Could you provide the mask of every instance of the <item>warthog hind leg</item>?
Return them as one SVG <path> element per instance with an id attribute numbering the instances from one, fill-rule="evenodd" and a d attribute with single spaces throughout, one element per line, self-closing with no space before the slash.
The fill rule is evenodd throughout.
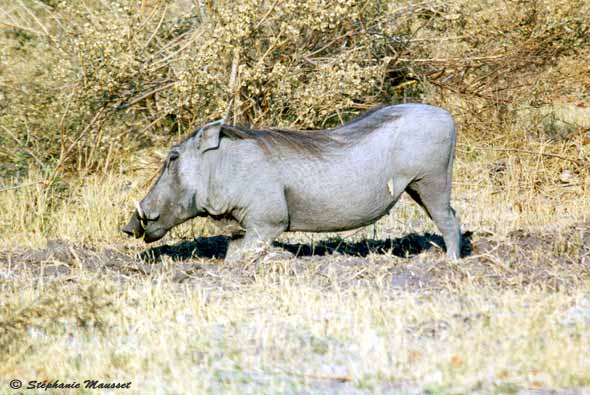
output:
<path id="1" fill-rule="evenodd" d="M 447 177 L 442 177 L 435 180 L 431 179 L 423 179 L 413 182 L 406 188 L 406 192 L 421 206 L 423 207 L 429 216 L 435 223 L 442 234 L 446 247 L 448 259 L 456 260 L 460 258 L 461 242 L 461 238 L 460 223 L 456 215 L 455 211 L 450 204 L 450 185 L 447 185 Z"/>

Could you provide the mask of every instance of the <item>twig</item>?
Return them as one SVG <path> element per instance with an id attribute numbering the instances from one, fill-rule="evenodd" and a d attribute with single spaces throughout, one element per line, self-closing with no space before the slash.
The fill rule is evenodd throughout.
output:
<path id="1" fill-rule="evenodd" d="M 462 36 L 444 37 L 424 38 L 416 38 L 407 40 L 407 41 L 412 42 L 436 42 L 445 41 L 460 40 L 469 37 L 469 35 L 460 35 Z"/>
<path id="2" fill-rule="evenodd" d="M 148 125 L 141 130 L 138 134 L 141 135 L 144 133 L 156 124 L 167 116 L 169 115 L 166 113 L 164 113 L 158 117 Z"/>
<path id="3" fill-rule="evenodd" d="M 513 103 L 510 100 L 502 99 L 495 97 L 488 96 L 477 92 L 457 89 L 449 86 L 443 83 L 441 83 L 431 80 L 426 80 L 430 83 L 442 89 L 446 89 L 454 93 L 465 95 L 470 95 L 478 97 L 498 103 L 509 104 Z"/>
<path id="4" fill-rule="evenodd" d="M 64 112 L 61 117 L 59 125 L 60 133 L 60 158 L 63 154 L 65 149 L 65 135 L 64 126 L 65 118 L 69 110 L 72 99 L 74 95 L 74 88 L 68 98 L 68 100 Z"/>
<path id="5" fill-rule="evenodd" d="M 10 27 L 22 30 L 28 31 L 37 35 L 42 36 L 45 34 L 41 32 L 24 26 L 7 22 L 5 21 L 0 21 L 0 25 L 4 25 L 8 27 Z"/>
<path id="6" fill-rule="evenodd" d="M 290 371 L 288 370 L 281 370 L 285 373 L 289 375 L 296 376 L 318 380 L 326 380 L 342 382 L 342 383 L 347 382 L 351 382 L 352 378 L 348 376 L 330 376 L 324 375 L 308 374 Z"/>
<path id="7" fill-rule="evenodd" d="M 192 32 L 190 30 L 183 33 L 169 41 L 161 48 L 157 51 L 148 57 L 147 60 L 143 63 L 148 63 L 150 60 L 155 58 L 171 47 L 178 43 L 180 41 L 187 35 Z"/>
<path id="8" fill-rule="evenodd" d="M 155 89 L 144 94 L 128 103 L 126 103 L 119 105 L 116 109 L 117 111 L 126 109 L 139 102 L 150 96 L 167 89 L 177 84 L 177 81 L 173 81 L 163 86 L 161 86 Z"/>
<path id="9" fill-rule="evenodd" d="M 333 44 L 342 39 L 346 37 L 351 37 L 360 33 L 353 31 L 349 31 L 337 37 L 326 44 L 320 48 L 310 53 L 306 54 L 305 53 L 302 57 L 304 58 L 313 56 L 319 53 L 328 48 Z"/>
<path id="10" fill-rule="evenodd" d="M 267 18 L 272 12 L 275 9 L 276 5 L 282 0 L 275 0 L 275 1 L 271 6 L 269 9 L 257 24 L 254 28 L 254 31 L 258 29 Z"/>
<path id="11" fill-rule="evenodd" d="M 417 80 L 411 80 L 404 82 L 397 85 L 391 88 L 394 90 L 399 90 L 404 88 L 410 85 L 413 85 L 417 83 Z"/>
<path id="12" fill-rule="evenodd" d="M 166 15 L 167 11 L 168 5 L 166 4 L 162 13 L 162 15 L 157 26 L 147 41 L 143 46 L 143 48 L 147 48 L 150 43 L 155 36 L 156 34 L 159 30 Z"/>
<path id="13" fill-rule="evenodd" d="M 240 56 L 240 50 L 235 47 L 233 55 L 231 72 L 230 76 L 229 87 L 231 96 L 229 105 L 225 115 L 224 116 L 226 119 L 229 114 L 237 96 L 238 91 L 236 88 L 237 75 L 239 66 Z M 238 114 L 234 110 L 233 121 L 232 125 L 236 123 Z M 239 104 L 235 103 L 237 108 L 239 108 Z"/>
<path id="14" fill-rule="evenodd" d="M 3 192 L 11 190 L 15 190 L 35 185 L 44 183 L 45 182 L 41 180 L 39 181 L 31 182 L 17 185 L 6 187 L 0 188 L 0 192 Z"/>
<path id="15" fill-rule="evenodd" d="M 427 63 L 431 62 L 440 63 L 461 62 L 478 60 L 489 60 L 498 59 L 508 56 L 505 54 L 496 54 L 498 55 L 482 56 L 471 57 L 455 58 L 399 58 L 398 61 Z"/>
<path id="16" fill-rule="evenodd" d="M 98 148 L 101 143 L 104 129 L 100 126 L 98 132 L 96 135 L 94 143 L 89 154 L 86 159 L 85 170 L 84 168 L 85 173 L 87 173 L 89 168 L 94 160 L 94 158 L 95 154 L 98 149 Z"/>
<path id="17" fill-rule="evenodd" d="M 46 166 L 30 149 L 26 147 L 26 145 L 21 142 L 16 135 L 12 133 L 9 129 L 2 125 L 0 125 L 0 129 L 1 128 L 11 136 L 21 148 L 27 152 L 37 163 L 41 168 L 45 168 Z"/>
<path id="18" fill-rule="evenodd" d="M 154 66 L 165 62 L 174 57 L 183 51 L 187 48 L 193 43 L 193 39 L 189 39 L 187 42 L 176 51 L 170 54 L 169 54 L 163 58 L 156 61 L 149 66 Z"/>
<path id="19" fill-rule="evenodd" d="M 52 172 L 48 178 L 45 184 L 47 188 L 47 192 L 49 191 L 49 187 L 53 184 L 57 176 L 58 172 L 68 158 L 70 153 L 76 145 L 94 124 L 99 118 L 106 108 L 106 104 L 104 104 L 95 114 L 90 122 L 79 135 L 70 145 L 66 151 L 61 154 L 59 159 L 57 163 Z"/>
<path id="20" fill-rule="evenodd" d="M 56 7 L 53 7 L 47 4 L 40 0 L 34 0 L 35 3 L 49 11 L 53 10 Z"/>
<path id="21" fill-rule="evenodd" d="M 207 14 L 205 10 L 205 3 L 199 0 L 193 0 L 194 4 L 194 7 L 199 9 L 199 13 L 202 22 L 205 22 L 207 18 Z"/>
<path id="22" fill-rule="evenodd" d="M 159 7 L 154 7 L 154 8 L 151 13 L 146 17 L 148 18 L 144 18 L 140 25 L 137 27 L 137 31 L 141 31 L 151 20 L 156 14 L 158 11 Z M 145 12 L 144 11 L 143 9 L 144 7 L 143 1 L 139 11 L 141 13 Z"/>
<path id="23" fill-rule="evenodd" d="M 29 8 L 25 6 L 21 0 L 19 0 L 19 5 L 20 3 L 21 7 L 25 9 L 25 10 L 35 21 L 42 29 L 49 38 L 53 40 L 53 38 L 49 32 L 48 30 L 34 14 Z"/>
<path id="24" fill-rule="evenodd" d="M 235 47 L 233 55 L 231 72 L 230 76 L 229 87 L 232 94 L 233 96 L 235 87 L 240 57 L 240 51 L 237 47 L 236 49 Z"/>
<path id="25" fill-rule="evenodd" d="M 262 56 L 257 60 L 258 65 L 261 65 L 268 54 L 273 51 L 276 47 L 280 47 L 281 46 L 289 40 L 285 39 L 278 43 L 274 43 L 268 47 L 268 48 Z M 277 36 L 281 36 L 282 34 L 282 29 L 277 35 Z"/>

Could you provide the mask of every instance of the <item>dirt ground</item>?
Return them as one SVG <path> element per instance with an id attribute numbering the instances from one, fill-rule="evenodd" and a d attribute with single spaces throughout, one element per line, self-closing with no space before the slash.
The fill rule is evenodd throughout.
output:
<path id="1" fill-rule="evenodd" d="M 137 251 L 113 248 L 98 249 L 88 246 L 75 246 L 61 240 L 49 240 L 46 248 L 35 250 L 0 251 L 1 276 L 5 279 L 17 277 L 22 273 L 48 277 L 69 276 L 75 268 L 106 274 L 123 282 L 135 276 L 149 276 L 155 273 L 166 275 L 170 282 L 212 287 L 244 283 L 252 280 L 263 265 L 290 274 L 313 271 L 313 281 L 325 286 L 327 279 L 341 287 L 379 279 L 394 288 L 417 291 L 444 287 L 454 281 L 467 278 L 478 283 L 500 287 L 511 287 L 537 284 L 548 290 L 560 290 L 590 279 L 590 223 L 579 223 L 560 233 L 533 233 L 518 230 L 509 233 L 508 238 L 498 238 L 491 234 L 467 232 L 463 234 L 463 259 L 457 262 L 447 262 L 440 248 L 442 237 L 431 234 L 410 234 L 401 238 L 348 242 L 340 238 L 323 240 L 313 244 L 297 243 L 278 243 L 260 259 L 249 265 L 232 266 L 222 263 L 230 238 L 225 236 L 204 237 Z"/>
<path id="2" fill-rule="evenodd" d="M 0 252 L 0 281 L 18 288 L 18 284 L 53 284 L 48 294 L 30 295 L 31 301 L 43 299 L 22 316 L 22 307 L 13 306 L 16 315 L 6 321 L 4 331 L 10 335 L 11 348 L 39 332 L 51 334 L 56 324 L 38 323 L 43 319 L 58 323 L 71 316 L 70 309 L 82 309 L 71 320 L 88 321 L 87 317 L 106 317 L 116 303 L 116 287 L 134 294 L 143 290 L 164 305 L 151 312 L 139 308 L 131 322 L 145 322 L 132 327 L 157 327 L 141 336 L 129 335 L 123 322 L 110 329 L 122 333 L 100 337 L 98 341 L 130 337 L 144 340 L 145 336 L 170 336 L 165 349 L 187 360 L 185 348 L 194 346 L 196 355 L 210 355 L 214 360 L 225 353 L 218 349 L 242 342 L 252 324 L 248 316 L 254 311 L 269 315 L 275 333 L 289 333 L 288 337 L 264 348 L 280 354 L 297 339 L 290 331 L 283 331 L 284 320 L 305 316 L 305 310 L 286 316 L 272 302 L 278 297 L 290 298 L 289 292 L 318 292 L 322 312 L 329 300 L 337 309 L 336 295 L 373 294 L 383 301 L 401 298 L 402 312 L 389 308 L 390 322 L 400 319 L 406 320 L 401 332 L 384 332 L 391 343 L 407 337 L 411 343 L 405 365 L 421 364 L 423 354 L 443 355 L 442 351 L 432 351 L 456 340 L 455 350 L 460 348 L 464 338 L 451 334 L 459 328 L 468 336 L 486 338 L 489 329 L 498 332 L 498 342 L 511 342 L 511 324 L 526 331 L 539 308 L 538 318 L 558 310 L 559 324 L 544 326 L 544 318 L 538 321 L 543 328 L 539 335 L 544 339 L 548 329 L 555 336 L 583 336 L 581 324 L 589 317 L 586 307 L 564 302 L 567 308 L 552 308 L 550 294 L 568 294 L 568 290 L 583 289 L 590 279 L 590 223 L 579 223 L 556 232 L 538 232 L 514 231 L 503 237 L 488 233 L 466 232 L 463 236 L 463 260 L 448 262 L 441 248 L 442 238 L 429 233 L 380 240 L 370 239 L 351 241 L 338 237 L 315 242 L 278 242 L 261 257 L 238 265 L 225 264 L 222 259 L 230 238 L 225 236 L 205 237 L 147 248 L 119 247 L 101 248 L 71 244 L 62 240 L 51 240 L 41 249 L 19 249 Z M 444 389 L 391 379 L 379 379 L 368 389 L 336 368 L 328 349 L 336 355 L 349 355 L 355 342 L 332 344 L 333 339 L 312 337 L 305 355 L 326 359 L 335 367 L 326 373 L 306 372 L 306 364 L 291 363 L 273 374 L 259 369 L 221 366 L 213 376 L 209 369 L 201 374 L 216 377 L 212 385 L 230 385 L 241 376 L 258 390 L 265 389 L 268 381 L 287 383 L 303 381 L 298 385 L 312 392 L 286 392 L 341 395 L 366 394 L 451 394 Z M 526 395 L 582 395 L 590 391 L 582 379 L 569 389 L 535 388 L 505 380 L 501 369 L 491 381 L 468 386 L 474 394 L 500 393 Z M 455 307 L 465 296 L 452 296 L 466 284 L 477 289 L 495 291 L 491 304 L 508 303 L 520 312 L 504 323 L 500 320 L 507 308 L 486 308 L 486 291 L 476 297 L 469 307 Z M 190 298 L 200 298 L 204 291 L 214 295 L 210 316 L 214 325 L 193 316 Z M 226 328 L 225 319 L 242 323 L 231 326 L 239 339 L 217 344 L 215 328 Z M 316 298 L 290 299 L 285 308 L 313 308 Z M 27 374 L 41 374 L 44 363 L 33 358 Z M 366 300 L 360 299 L 363 305 L 357 318 L 386 313 L 378 309 L 366 314 Z M 450 370 L 462 368 L 462 357 L 450 355 Z M 204 346 L 194 336 L 199 333 L 213 336 L 210 345 Z M 537 289 L 533 302 L 518 302 L 531 289 Z M 342 308 L 349 314 L 355 314 L 354 296 Z M 508 295 L 514 290 L 516 301 L 500 296 L 504 289 Z M 211 393 L 237 393 L 220 386 Z M 124 302 L 121 308 L 133 311 L 133 303 Z M 448 307 L 433 306 L 449 297 Z M 299 284 L 284 291 L 284 281 Z M 168 362 L 159 361 L 153 368 L 155 372 Z M 149 377 L 135 378 L 138 383 L 149 383 Z M 76 330 L 65 339 L 81 338 Z M 370 340 L 372 331 L 358 330 Z M 150 294 L 150 283 L 160 292 Z M 169 311 L 176 308 L 180 311 L 167 318 Z M 23 328 L 10 322 L 21 319 Z M 529 311 L 527 303 L 540 305 Z M 242 355 L 256 355 L 249 348 Z M 549 307 L 540 303 L 547 296 Z M 534 335 L 528 334 L 523 339 L 536 339 Z M 150 383 L 157 389 L 164 384 Z M 117 311 L 118 318 L 128 316 Z M 129 355 L 137 355 L 132 346 Z M 157 325 L 173 325 L 173 329 Z M 427 313 L 430 305 L 434 313 Z M 253 310 L 252 304 L 261 304 Z"/>

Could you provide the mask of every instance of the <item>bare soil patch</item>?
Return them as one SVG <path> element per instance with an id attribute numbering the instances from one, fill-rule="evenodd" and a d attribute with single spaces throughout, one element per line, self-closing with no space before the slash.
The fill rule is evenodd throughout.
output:
<path id="1" fill-rule="evenodd" d="M 377 281 L 394 289 L 416 290 L 439 289 L 466 278 L 478 284 L 500 287 L 517 287 L 536 285 L 552 290 L 566 289 L 590 278 L 590 223 L 580 223 L 559 232 L 535 233 L 522 230 L 511 232 L 505 239 L 491 234 L 467 232 L 464 236 L 463 260 L 456 262 L 447 262 L 438 246 L 443 245 L 440 236 L 427 233 L 422 235 L 414 234 L 395 239 L 349 242 L 342 239 L 328 239 L 313 244 L 295 243 L 277 243 L 263 259 L 237 266 L 225 265 L 222 260 L 230 238 L 224 236 L 208 237 L 147 249 L 139 253 L 133 251 L 110 248 L 99 250 L 90 246 L 76 246 L 60 240 L 50 240 L 45 248 L 37 250 L 0 251 L 0 276 L 8 280 L 26 272 L 41 277 L 72 277 L 77 270 L 91 271 L 115 277 L 123 282 L 132 277 L 163 275 L 173 283 L 192 283 L 196 285 L 233 287 L 253 280 L 261 272 L 274 272 L 292 275 L 307 274 L 316 285 L 327 286 L 336 284 L 341 287 L 363 284 L 369 285 Z"/>

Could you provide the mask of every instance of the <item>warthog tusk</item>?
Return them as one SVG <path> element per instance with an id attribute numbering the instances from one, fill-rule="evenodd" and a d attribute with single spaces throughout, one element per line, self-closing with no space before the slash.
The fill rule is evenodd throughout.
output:
<path id="1" fill-rule="evenodd" d="M 388 190 L 391 196 L 393 197 L 395 196 L 394 185 L 393 179 L 389 179 L 388 183 L 387 184 Z"/>
<path id="2" fill-rule="evenodd" d="M 136 200 L 135 199 L 135 204 L 138 215 L 138 216 L 141 220 L 145 220 L 145 216 L 143 211 L 138 201 Z"/>

